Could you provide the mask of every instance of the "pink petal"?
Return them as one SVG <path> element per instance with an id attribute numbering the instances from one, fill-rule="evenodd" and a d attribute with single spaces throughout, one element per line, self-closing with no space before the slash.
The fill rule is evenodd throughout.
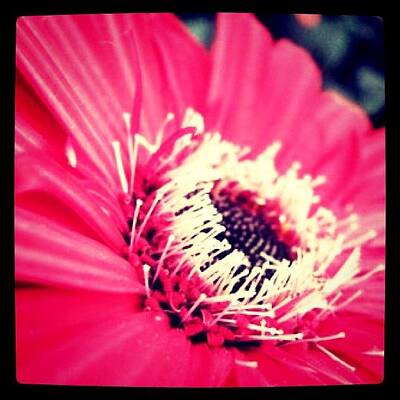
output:
<path id="1" fill-rule="evenodd" d="M 384 272 L 379 272 L 352 287 L 348 294 L 346 290 L 346 299 L 355 294 L 361 290 L 362 292 L 360 296 L 345 307 L 343 311 L 364 317 L 367 316 L 373 321 L 384 321 L 385 305 L 385 276 Z M 363 273 L 370 271 L 380 263 L 376 262 L 371 266 L 361 264 L 364 270 Z M 380 259 L 381 263 L 384 260 Z"/>
<path id="2" fill-rule="evenodd" d="M 31 363 L 56 344 L 72 336 L 78 336 L 89 327 L 95 326 L 116 316 L 132 314 L 138 310 L 138 298 L 130 293 L 126 294 L 118 293 L 119 294 L 91 291 L 69 291 L 52 288 L 36 287 L 36 288 L 16 289 L 16 328 L 17 350 L 17 368 L 23 368 L 27 363 Z"/>
<path id="3" fill-rule="evenodd" d="M 205 344 L 196 344 L 191 346 L 190 353 L 190 365 L 185 386 L 192 387 L 201 387 L 205 386 L 210 387 L 217 387 L 222 386 L 233 366 L 233 359 L 232 352 L 223 348 L 211 348 Z"/>
<path id="4" fill-rule="evenodd" d="M 334 360 L 329 356 L 320 350 L 305 343 L 303 344 L 288 344 L 282 348 L 282 352 L 286 353 L 287 359 L 292 361 L 300 366 L 305 370 L 309 369 L 313 370 L 314 377 L 309 376 L 310 379 L 316 378 L 328 385 L 331 384 L 345 384 L 364 383 L 356 374 L 340 363 Z"/>
<path id="5" fill-rule="evenodd" d="M 86 190 L 95 195 L 97 204 L 107 209 L 120 229 L 126 229 L 126 220 L 122 213 L 117 201 L 117 194 L 111 191 L 109 185 L 102 179 L 98 179 L 96 172 L 86 163 L 81 160 L 73 168 L 68 164 L 68 160 L 66 154 L 66 145 L 68 141 L 62 129 L 48 112 L 29 88 L 21 76 L 17 72 L 16 85 L 16 104 L 15 127 L 15 148 L 16 154 L 20 154 L 24 152 L 37 154 L 41 163 L 50 158 L 67 168 L 70 172 L 80 178 L 86 177 L 85 186 Z"/>
<path id="6" fill-rule="evenodd" d="M 341 192 L 345 192 L 347 186 L 357 178 L 356 173 L 358 166 L 362 144 L 362 137 L 370 128 L 370 122 L 365 112 L 340 96 L 329 92 L 323 92 L 319 96 L 315 105 L 310 108 L 312 112 L 297 128 L 295 146 L 284 147 L 281 156 L 278 156 L 279 165 L 286 167 L 294 160 L 299 160 L 302 165 L 302 172 L 310 173 L 314 176 L 323 175 L 327 178 L 327 182 L 317 188 L 316 192 L 321 196 L 323 203 L 329 206 L 333 205 Z"/>
<path id="7" fill-rule="evenodd" d="M 344 331 L 346 335 L 345 339 L 338 340 L 334 340 L 324 343 L 324 347 L 328 349 L 356 368 L 355 374 L 366 383 L 377 383 L 381 381 L 383 377 L 383 357 L 365 354 L 375 349 L 384 350 L 384 335 L 383 312 L 379 319 L 375 319 L 366 313 L 358 314 L 349 313 L 348 310 L 342 312 L 338 312 L 335 316 L 326 320 L 319 325 L 318 330 L 320 336 L 326 335 L 334 330 L 336 332 Z"/>
<path id="8" fill-rule="evenodd" d="M 325 202 L 334 202 L 338 187 L 343 187 L 350 182 L 358 165 L 358 154 L 363 134 L 371 129 L 371 125 L 365 113 L 358 107 L 335 93 L 322 92 L 320 72 L 308 53 L 290 42 L 284 40 L 274 43 L 266 30 L 253 16 L 246 14 L 223 14 L 218 17 L 217 30 L 217 37 L 212 50 L 212 76 L 209 95 L 209 112 L 212 127 L 221 131 L 225 137 L 233 141 L 252 146 L 256 153 L 276 139 L 283 141 L 283 148 L 278 157 L 278 166 L 281 170 L 286 169 L 295 159 L 301 162 L 305 173 L 326 175 L 329 182 L 318 189 Z"/>
<path id="9" fill-rule="evenodd" d="M 362 150 L 360 164 L 356 174 L 356 178 L 353 183 L 343 195 L 339 199 L 342 205 L 349 203 L 354 204 L 358 212 L 364 214 L 368 214 L 372 211 L 380 210 L 384 210 L 385 198 L 385 131 L 384 128 L 373 132 L 369 131 L 362 137 Z"/>
<path id="10" fill-rule="evenodd" d="M 117 252 L 121 252 L 125 245 L 121 232 L 117 228 L 112 220 L 101 210 L 94 197 L 89 193 L 81 182 L 64 168 L 52 161 L 33 153 L 19 156 L 16 160 L 17 166 L 15 173 L 15 181 L 16 203 L 42 214 L 47 215 L 69 226 L 78 226 L 84 222 L 96 236 L 95 237 L 103 241 Z M 52 200 L 47 204 L 42 203 L 43 195 Z M 75 221 L 69 218 L 70 214 L 75 215 Z M 69 213 L 66 219 L 64 213 Z M 37 202 L 34 193 L 38 196 Z"/>
<path id="11" fill-rule="evenodd" d="M 363 246 L 361 254 L 361 267 L 366 271 L 370 270 L 379 264 L 385 262 L 385 246 Z"/>
<path id="12" fill-rule="evenodd" d="M 66 138 L 65 134 L 61 128 L 39 100 L 32 92 L 27 84 L 17 70 L 16 79 L 16 86 L 15 91 L 16 99 L 15 103 L 16 107 L 15 116 L 15 148 L 17 153 L 24 151 L 29 151 L 30 149 L 41 150 L 56 157 L 61 160 L 61 157 L 65 159 L 63 152 Z"/>
<path id="13" fill-rule="evenodd" d="M 274 44 L 268 31 L 251 14 L 231 14 L 223 13 L 218 16 L 216 37 L 212 51 L 212 76 L 209 95 L 209 112 L 212 128 L 218 129 L 226 138 L 252 147 L 256 153 L 261 151 L 266 145 L 279 138 L 291 138 L 299 123 L 307 117 L 318 96 L 321 86 L 321 76 L 315 64 L 304 50 L 285 39 Z"/>
<path id="14" fill-rule="evenodd" d="M 129 298 L 121 297 L 121 305 L 112 299 L 111 304 L 98 297 L 61 295 L 53 292 L 40 296 L 31 293 L 17 297 L 17 311 L 18 372 L 18 381 L 25 383 L 40 383 L 80 385 L 178 386 L 183 384 L 189 365 L 189 343 L 182 332 L 170 330 L 166 316 L 159 318 L 152 313 L 136 313 L 130 310 Z M 60 322 L 59 329 L 50 328 L 50 335 L 46 326 L 53 318 L 52 313 L 38 314 L 42 302 L 48 304 L 55 300 L 55 313 L 60 305 L 66 311 L 67 323 Z M 28 311 L 31 306 L 27 306 L 26 302 L 34 302 L 28 317 Z M 41 346 L 41 352 L 37 351 L 37 346 Z M 97 318 L 94 314 L 97 308 Z M 71 324 L 74 319 L 77 323 Z"/>
<path id="15" fill-rule="evenodd" d="M 327 383 L 326 379 L 317 373 L 318 371 L 308 365 L 304 364 L 300 357 L 293 356 L 286 353 L 285 349 L 280 349 L 274 346 L 262 346 L 261 349 L 252 351 L 247 354 L 245 353 L 237 356 L 239 363 L 236 364 L 236 380 L 240 386 L 287 386 L 322 385 Z M 243 365 L 242 361 L 249 362 L 257 362 L 257 367 L 252 367 Z"/>
<path id="16" fill-rule="evenodd" d="M 94 165 L 110 184 L 116 187 L 118 178 L 112 151 L 111 140 L 123 136 L 125 132 L 122 116 L 123 111 L 129 111 L 132 103 L 132 87 L 133 83 L 128 65 L 132 63 L 130 45 L 128 35 L 123 35 L 125 24 L 116 29 L 115 25 L 121 23 L 121 17 L 115 16 L 115 21 L 108 22 L 108 18 L 103 15 L 86 16 L 77 15 L 73 16 L 25 17 L 18 18 L 17 31 L 17 67 L 61 125 L 73 138 L 77 148 L 87 157 L 87 161 Z"/>
<path id="17" fill-rule="evenodd" d="M 270 384 L 262 372 L 259 367 L 259 358 L 260 354 L 257 350 L 249 352 L 241 352 L 235 349 L 233 352 L 234 358 L 233 367 L 231 375 L 227 383 L 227 386 L 250 387 L 257 387 L 270 386 Z M 253 356 L 254 353 L 259 353 L 255 356 Z"/>
<path id="18" fill-rule="evenodd" d="M 15 211 L 15 268 L 17 281 L 31 282 L 64 287 L 76 287 L 88 289 L 117 292 L 144 293 L 144 287 L 138 283 L 135 272 L 129 263 L 102 244 L 63 227 L 53 221 L 17 207 Z"/>
<path id="19" fill-rule="evenodd" d="M 209 73 L 209 58 L 205 49 L 195 39 L 178 19 L 171 14 L 137 14 L 135 17 L 134 34 L 143 92 L 142 106 L 143 110 L 143 120 L 142 127 L 147 134 L 154 137 L 160 127 L 168 112 L 174 112 L 175 119 L 171 124 L 171 131 L 180 127 L 181 120 L 187 107 L 192 107 L 202 112 L 204 108 L 204 102 Z"/>
<path id="20" fill-rule="evenodd" d="M 255 368 L 251 367 L 241 364 L 240 365 L 236 364 L 234 370 L 234 378 L 229 386 L 248 387 L 265 387 L 272 386 L 271 382 L 266 378 L 259 368 Z M 250 361 L 245 359 L 240 361 L 251 362 L 254 360 Z"/>
<path id="21" fill-rule="evenodd" d="M 365 383 L 352 371 L 329 356 L 318 349 L 311 346 L 305 346 L 303 347 L 295 345 L 288 345 L 285 351 L 292 356 L 296 356 L 299 361 L 303 359 L 304 366 L 309 367 L 317 371 L 318 378 L 322 380 L 327 384 L 335 385 L 340 384 L 358 384 Z"/>

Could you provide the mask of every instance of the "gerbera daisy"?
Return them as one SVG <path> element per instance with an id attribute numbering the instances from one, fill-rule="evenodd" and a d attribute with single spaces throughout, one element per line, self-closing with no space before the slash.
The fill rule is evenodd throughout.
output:
<path id="1" fill-rule="evenodd" d="M 15 211 L 17 378 L 22 383 L 137 386 L 268 386 L 376 383 L 383 379 L 384 217 L 384 130 L 374 131 L 364 111 L 335 93 L 322 90 L 320 71 L 306 52 L 287 40 L 274 41 L 266 29 L 251 14 L 222 14 L 217 17 L 216 37 L 209 53 L 172 14 L 123 14 L 25 17 L 18 19 L 17 36 Z"/>

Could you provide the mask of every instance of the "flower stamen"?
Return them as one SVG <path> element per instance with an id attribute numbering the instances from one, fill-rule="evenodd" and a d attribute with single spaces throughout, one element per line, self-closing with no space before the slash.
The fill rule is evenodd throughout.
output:
<path id="1" fill-rule="evenodd" d="M 112 147 L 113 147 L 116 164 L 122 190 L 123 193 L 126 194 L 128 193 L 128 184 L 123 165 L 121 150 L 120 142 L 116 140 L 112 141 Z"/>
<path id="2" fill-rule="evenodd" d="M 70 140 L 68 140 L 65 149 L 65 153 L 69 164 L 72 168 L 76 168 L 77 164 L 77 158 L 76 153 L 71 143 L 70 144 Z"/>
<path id="3" fill-rule="evenodd" d="M 353 372 L 357 369 L 353 366 L 352 366 L 341 359 L 330 351 L 328 350 L 324 347 L 318 344 L 316 344 L 316 347 L 321 351 L 327 355 L 333 360 L 337 362 L 351 371 Z"/>
<path id="4" fill-rule="evenodd" d="M 140 213 L 140 208 L 143 204 L 143 202 L 141 199 L 137 199 L 136 201 L 134 213 L 132 223 L 131 233 L 129 249 L 129 254 L 131 254 L 133 250 L 133 248 L 135 241 L 135 232 L 138 219 L 139 211 Z"/>
<path id="5" fill-rule="evenodd" d="M 136 237 L 135 240 L 134 244 L 137 243 L 142 234 L 145 227 L 158 202 L 159 202 L 162 197 L 162 195 L 160 191 L 158 191 L 155 196 L 151 205 L 144 218 Z"/>
<path id="6" fill-rule="evenodd" d="M 154 275 L 152 282 L 153 285 L 155 281 L 156 281 L 160 272 L 161 267 L 166 257 L 167 253 L 169 250 L 171 245 L 175 239 L 175 237 L 172 233 L 171 235 L 169 235 L 167 242 L 160 258 L 158 262 L 156 272 Z"/>
<path id="7" fill-rule="evenodd" d="M 248 361 L 240 360 L 236 359 L 235 362 L 237 365 L 246 367 L 251 368 L 258 368 L 258 362 L 256 361 Z"/>
<path id="8" fill-rule="evenodd" d="M 149 279 L 149 272 L 151 268 L 148 264 L 144 264 L 143 267 L 144 278 L 145 288 L 147 298 L 151 297 L 150 296 Z"/>
<path id="9" fill-rule="evenodd" d="M 198 298 L 195 302 L 187 312 L 186 314 L 182 319 L 182 323 L 186 321 L 200 304 L 206 299 L 207 299 L 207 295 L 205 293 L 201 293 Z"/>

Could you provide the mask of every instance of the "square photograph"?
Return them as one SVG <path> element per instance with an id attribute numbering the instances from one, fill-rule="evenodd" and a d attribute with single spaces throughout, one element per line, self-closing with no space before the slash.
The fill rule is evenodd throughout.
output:
<path id="1" fill-rule="evenodd" d="M 144 387 L 270 387 L 375 384 L 383 382 L 385 275 L 385 144 L 383 50 L 383 20 L 378 17 L 234 13 L 192 14 L 154 13 L 123 13 L 20 16 L 16 26 L 15 142 L 15 279 L 16 379 L 19 384 Z"/>

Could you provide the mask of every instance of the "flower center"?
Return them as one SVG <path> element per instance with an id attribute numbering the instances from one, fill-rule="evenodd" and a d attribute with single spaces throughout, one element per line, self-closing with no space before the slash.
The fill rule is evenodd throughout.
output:
<path id="1" fill-rule="evenodd" d="M 115 143 L 114 148 L 121 185 L 131 233 L 127 237 L 127 258 L 142 276 L 146 292 L 143 304 L 144 310 L 163 312 L 168 316 L 172 327 L 183 330 L 193 343 L 206 342 L 211 346 L 257 344 L 264 340 L 285 343 L 300 340 L 312 341 L 331 340 L 344 337 L 343 331 L 325 338 L 313 337 L 313 330 L 306 317 L 312 313 L 314 322 L 342 304 L 336 302 L 343 295 L 335 291 L 351 280 L 359 271 L 360 245 L 373 237 L 374 232 L 357 236 L 356 216 L 352 215 L 339 222 L 330 210 L 318 205 L 319 197 L 315 195 L 314 188 L 325 181 L 323 177 L 299 176 L 300 164 L 295 162 L 283 175 L 276 171 L 274 160 L 280 147 L 280 143 L 273 143 L 255 159 L 246 159 L 247 150 L 222 139 L 218 133 L 197 134 L 195 128 L 186 128 L 176 133 L 159 145 L 151 145 L 139 134 L 128 140 L 128 145 L 131 173 L 129 186 L 124 175 L 119 147 Z M 144 172 L 135 182 L 135 166 L 139 143 L 151 153 Z M 336 256 L 351 249 L 342 265 L 333 265 L 334 274 L 329 270 Z M 191 119 L 202 119 L 192 109 Z M 344 303 L 352 301 L 352 297 L 343 296 Z"/>
<path id="2" fill-rule="evenodd" d="M 296 257 L 291 251 L 290 245 L 279 238 L 281 228 L 277 217 L 279 211 L 275 209 L 273 204 L 267 204 L 263 206 L 257 205 L 253 199 L 255 194 L 250 191 L 242 191 L 237 183 L 231 182 L 220 189 L 216 184 L 211 193 L 211 198 L 213 204 L 222 216 L 222 225 L 227 229 L 215 237 L 221 241 L 226 238 L 233 248 L 242 251 L 248 258 L 252 267 L 261 267 L 265 260 L 261 254 L 265 253 L 274 258 L 280 261 L 284 259 L 291 261 Z"/>

